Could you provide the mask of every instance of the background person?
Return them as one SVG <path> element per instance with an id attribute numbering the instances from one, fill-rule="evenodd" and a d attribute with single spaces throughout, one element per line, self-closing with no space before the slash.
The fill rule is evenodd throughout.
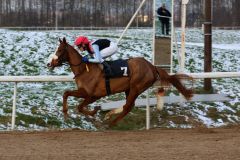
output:
<path id="1" fill-rule="evenodd" d="M 159 21 L 161 22 L 162 32 L 163 35 L 169 35 L 170 20 L 171 14 L 166 8 L 166 5 L 164 4 L 162 4 L 162 6 L 158 8 L 157 13 L 159 16 Z"/>

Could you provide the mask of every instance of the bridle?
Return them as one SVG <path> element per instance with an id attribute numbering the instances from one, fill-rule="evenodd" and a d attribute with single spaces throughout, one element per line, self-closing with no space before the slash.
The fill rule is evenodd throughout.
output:
<path id="1" fill-rule="evenodd" d="M 62 51 L 63 52 L 59 55 L 61 56 L 58 56 L 58 64 L 61 65 L 68 65 L 69 64 L 71 66 L 79 66 L 82 64 L 82 60 L 79 64 L 74 64 L 69 62 L 69 58 L 65 56 L 68 56 L 65 54 L 69 53 L 68 50 L 68 45 L 70 44 L 66 44 Z"/>

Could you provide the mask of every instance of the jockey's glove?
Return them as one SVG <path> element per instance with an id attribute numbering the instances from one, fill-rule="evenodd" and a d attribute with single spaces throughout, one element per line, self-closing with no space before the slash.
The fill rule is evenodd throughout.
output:
<path id="1" fill-rule="evenodd" d="M 83 58 L 82 56 L 82 62 L 86 63 L 90 61 L 89 60 L 85 55 Z"/>

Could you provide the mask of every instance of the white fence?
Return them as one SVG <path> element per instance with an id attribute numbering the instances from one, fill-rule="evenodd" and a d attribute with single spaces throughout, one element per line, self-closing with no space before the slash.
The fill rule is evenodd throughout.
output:
<path id="1" fill-rule="evenodd" d="M 14 82 L 13 104 L 12 109 L 12 120 L 11 129 L 13 130 L 15 126 L 16 107 L 17 87 L 17 83 L 24 82 L 24 83 L 37 82 L 72 82 L 74 81 L 73 76 L 0 76 L 0 82 Z M 236 78 L 240 77 L 240 72 L 210 72 L 208 73 L 184 73 L 186 74 L 194 78 L 194 79 L 209 78 Z M 149 92 L 146 101 L 146 129 L 149 129 L 150 127 L 150 115 L 149 96 Z"/>
<path id="2" fill-rule="evenodd" d="M 0 76 L 0 82 L 72 82 L 74 81 L 73 76 Z M 202 73 L 183 73 L 190 76 L 194 78 L 194 79 L 211 78 L 236 78 L 240 77 L 240 72 L 206 72 Z"/>
<path id="3" fill-rule="evenodd" d="M 11 129 L 13 130 L 15 126 L 16 114 L 16 107 L 17 89 L 17 83 L 22 82 L 29 82 L 27 83 L 34 82 L 72 82 L 74 81 L 73 76 L 0 76 L 0 82 L 14 82 L 14 86 L 13 101 L 12 112 L 12 116 Z"/>

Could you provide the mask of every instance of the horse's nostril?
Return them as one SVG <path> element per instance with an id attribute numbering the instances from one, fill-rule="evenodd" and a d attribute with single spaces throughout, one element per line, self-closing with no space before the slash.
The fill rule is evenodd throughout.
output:
<path id="1" fill-rule="evenodd" d="M 47 63 L 47 67 L 51 67 L 51 64 L 49 63 Z"/>

